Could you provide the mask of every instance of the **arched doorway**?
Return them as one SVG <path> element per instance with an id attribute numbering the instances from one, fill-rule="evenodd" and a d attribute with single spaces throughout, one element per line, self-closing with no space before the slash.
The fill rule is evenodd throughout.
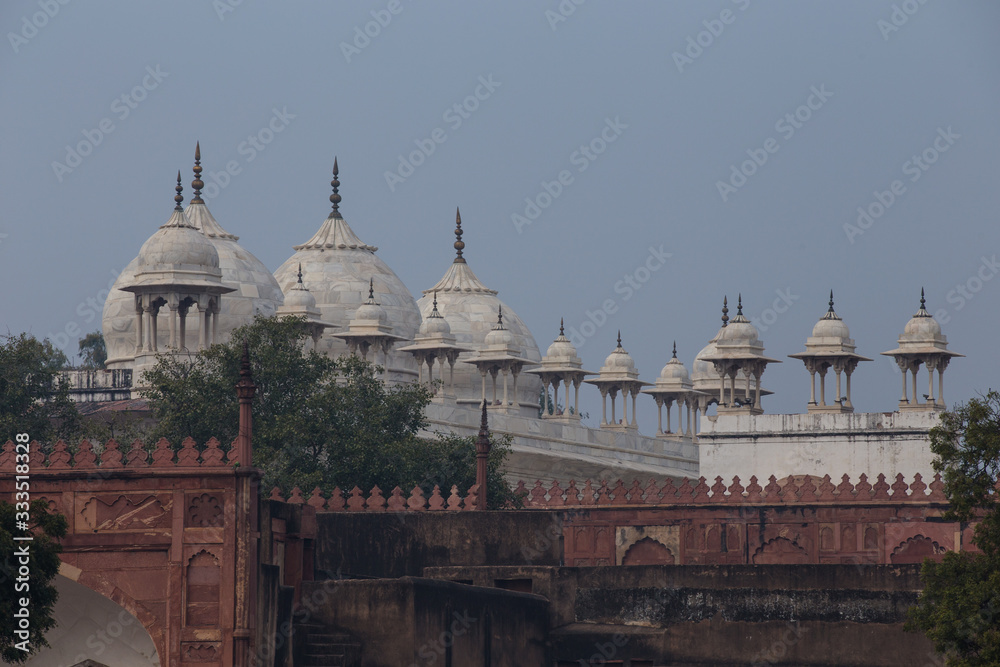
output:
<path id="1" fill-rule="evenodd" d="M 152 638 L 138 619 L 121 606 L 91 589 L 64 576 L 58 574 L 54 581 L 60 595 L 52 612 L 57 624 L 45 637 L 50 645 L 36 654 L 24 665 L 28 667 L 65 667 L 81 664 L 98 664 L 116 667 L 120 665 L 137 666 L 160 666 L 160 661 Z"/>

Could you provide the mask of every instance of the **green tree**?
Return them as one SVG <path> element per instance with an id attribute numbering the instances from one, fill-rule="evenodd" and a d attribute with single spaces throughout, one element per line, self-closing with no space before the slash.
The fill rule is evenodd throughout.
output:
<path id="1" fill-rule="evenodd" d="M 924 632 L 950 667 L 974 667 L 1000 664 L 1000 506 L 997 501 L 1000 466 L 1000 393 L 991 390 L 986 396 L 955 407 L 954 411 L 943 413 L 941 423 L 930 431 L 931 449 L 936 456 L 934 468 L 942 473 L 949 506 L 944 518 L 962 523 L 977 522 L 972 540 L 982 553 L 948 552 L 939 563 L 929 559 L 922 566 L 921 578 L 924 588 L 917 604 L 910 611 L 907 630 Z"/>
<path id="2" fill-rule="evenodd" d="M 388 386 L 377 377 L 377 367 L 354 356 L 333 359 L 302 347 L 308 333 L 301 318 L 259 318 L 233 332 L 229 343 L 216 345 L 187 360 L 163 354 L 143 378 L 144 392 L 157 423 L 152 436 L 166 438 L 176 444 L 189 435 L 201 445 L 214 435 L 226 447 L 237 437 L 238 409 L 234 387 L 238 379 L 243 339 L 247 342 L 254 381 L 258 388 L 254 403 L 253 462 L 264 471 L 264 487 L 278 486 L 287 493 L 294 485 L 306 491 L 318 486 L 328 493 L 336 486 L 348 492 L 356 485 L 367 491 L 377 485 L 387 494 L 396 484 L 408 491 L 418 484 L 428 490 L 437 483 L 445 493 L 455 483 L 464 493 L 475 481 L 475 450 L 471 439 L 442 436 L 432 439 L 417 437 L 426 424 L 423 412 L 431 397 L 426 388 L 415 383 Z M 508 496 L 494 480 L 500 480 L 499 468 L 510 448 L 509 442 L 499 438 L 491 463 L 491 506 L 498 506 Z"/>
<path id="3" fill-rule="evenodd" d="M 59 555 L 63 551 L 59 541 L 67 532 L 67 521 L 64 516 L 48 512 L 46 501 L 36 500 L 30 505 L 29 522 L 33 535 L 33 541 L 16 541 L 11 530 L 15 525 L 17 506 L 0 500 L 0 554 L 3 554 L 0 591 L 0 656 L 6 664 L 19 664 L 25 662 L 30 656 L 48 644 L 43 635 L 56 624 L 51 612 L 59 594 L 52 581 L 58 572 L 60 564 Z M 14 632 L 21 629 L 15 614 L 20 610 L 22 598 L 27 598 L 30 615 L 27 640 Z M 20 549 L 28 551 L 28 577 L 22 578 Z"/>
<path id="4" fill-rule="evenodd" d="M 79 431 L 80 417 L 75 405 L 69 398 L 69 383 L 59 372 L 68 365 L 65 355 L 47 340 L 40 341 L 26 333 L 15 336 L 7 335 L 1 339 L 0 350 L 0 443 L 13 439 L 16 433 L 28 433 L 31 438 L 48 443 L 59 437 L 69 439 Z"/>
<path id="5" fill-rule="evenodd" d="M 88 334 L 83 338 L 79 340 L 79 351 L 81 358 L 81 368 L 88 370 L 104 370 L 107 357 L 107 353 L 104 339 L 101 331 L 97 331 Z"/>

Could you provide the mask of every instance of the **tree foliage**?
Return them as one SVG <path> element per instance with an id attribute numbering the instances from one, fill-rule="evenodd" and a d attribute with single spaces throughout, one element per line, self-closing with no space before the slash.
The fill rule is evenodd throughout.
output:
<path id="1" fill-rule="evenodd" d="M 79 342 L 79 351 L 81 358 L 81 368 L 88 370 L 104 370 L 107 358 L 107 354 L 105 342 L 101 331 L 95 331 L 84 336 Z"/>
<path id="2" fill-rule="evenodd" d="M 58 572 L 60 564 L 59 555 L 62 550 L 59 540 L 67 533 L 67 521 L 64 515 L 49 513 L 46 501 L 36 500 L 31 504 L 29 514 L 33 537 L 31 542 L 15 541 L 11 529 L 15 526 L 16 506 L 0 500 L 0 553 L 2 557 L 0 575 L 0 656 L 6 664 L 20 664 L 48 644 L 43 635 L 56 624 L 52 612 L 58 593 L 52 581 Z M 27 644 L 30 650 L 26 652 L 16 646 L 23 640 L 14 632 L 21 627 L 15 614 L 20 608 L 21 598 L 28 598 L 30 613 Z M 20 569 L 22 565 L 17 550 L 28 544 L 28 576 L 23 579 Z"/>
<path id="3" fill-rule="evenodd" d="M 0 345 L 0 443 L 13 439 L 16 433 L 28 433 L 31 438 L 44 442 L 50 442 L 57 438 L 71 438 L 80 428 L 80 416 L 68 393 L 69 383 L 59 372 L 68 364 L 65 355 L 47 340 L 40 341 L 25 332 L 15 336 L 4 336 Z"/>
<path id="4" fill-rule="evenodd" d="M 918 603 L 910 612 L 907 629 L 924 632 L 944 657 L 949 667 L 975 667 L 1000 664 L 1000 512 L 997 483 L 1000 466 L 1000 393 L 991 390 L 985 397 L 974 399 L 942 415 L 941 424 L 931 430 L 931 449 L 936 456 L 935 469 L 942 473 L 949 505 L 945 518 L 964 523 L 977 522 L 972 541 L 981 553 L 948 552 L 939 563 L 929 559 L 922 566 L 921 578 L 924 588 Z"/>
<path id="5" fill-rule="evenodd" d="M 144 393 L 157 424 L 152 435 L 177 443 L 189 435 L 201 444 L 214 436 L 227 447 L 237 436 L 238 408 L 234 387 L 238 380 L 243 339 L 247 343 L 255 385 L 253 436 L 254 464 L 264 471 L 264 487 L 278 486 L 287 493 L 294 485 L 306 491 L 318 486 L 328 493 L 336 486 L 348 491 L 357 485 L 367 492 L 377 484 L 386 494 L 397 485 L 408 491 L 418 484 L 428 491 L 437 483 L 445 493 L 455 483 L 464 493 L 475 481 L 475 451 L 472 438 L 445 436 L 422 438 L 417 435 L 426 425 L 423 412 L 431 397 L 426 387 L 413 383 L 388 386 L 378 378 L 378 368 L 354 356 L 333 359 L 302 347 L 308 333 L 301 318 L 259 318 L 233 332 L 229 343 L 216 345 L 188 359 L 163 355 L 143 377 Z M 498 439 L 491 461 L 491 507 L 512 497 L 498 470 L 510 449 L 509 440 Z"/>

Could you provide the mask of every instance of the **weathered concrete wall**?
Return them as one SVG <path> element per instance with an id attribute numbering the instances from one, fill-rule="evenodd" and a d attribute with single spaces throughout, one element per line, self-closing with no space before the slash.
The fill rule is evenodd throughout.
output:
<path id="1" fill-rule="evenodd" d="M 320 602 L 312 610 L 311 622 L 321 625 L 328 631 L 348 634 L 361 645 L 361 667 L 401 667 L 436 664 L 469 665 L 490 665 L 494 667 L 546 667 L 551 664 L 547 653 L 548 618 L 546 601 L 538 596 L 501 590 L 493 590 L 419 578 L 405 577 L 399 579 L 359 580 L 340 580 L 332 586 L 327 581 L 303 584 L 303 597 Z M 322 587 L 323 595 L 314 595 Z"/>
<path id="2" fill-rule="evenodd" d="M 513 565 L 531 561 L 543 565 L 559 565 L 562 552 L 561 527 L 556 528 L 553 540 L 553 516 L 546 512 L 518 511 L 464 512 L 409 512 L 403 513 L 321 512 L 316 515 L 318 526 L 315 563 L 317 571 L 326 571 L 327 575 L 385 577 L 421 576 L 425 567 L 480 564 Z"/>
<path id="3" fill-rule="evenodd" d="M 917 598 L 919 566 L 774 565 L 770 566 L 721 566 L 657 566 L 565 568 L 527 567 L 429 568 L 426 576 L 473 582 L 478 586 L 507 585 L 512 581 L 527 580 L 532 591 L 549 599 L 554 657 L 558 665 L 580 664 L 579 660 L 637 661 L 633 664 L 798 665 L 934 665 L 931 644 L 923 637 L 902 632 L 906 610 Z"/>

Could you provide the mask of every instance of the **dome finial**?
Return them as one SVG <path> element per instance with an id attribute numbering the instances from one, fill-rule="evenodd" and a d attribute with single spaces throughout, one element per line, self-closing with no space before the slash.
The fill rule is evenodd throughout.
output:
<path id="1" fill-rule="evenodd" d="M 722 327 L 726 327 L 729 320 L 728 313 L 727 298 L 728 297 L 724 296 L 724 302 L 722 310 L 723 315 L 722 316 Z"/>
<path id="2" fill-rule="evenodd" d="M 925 294 L 924 289 L 922 286 L 921 291 L 920 307 L 918 311 L 913 317 L 931 317 L 930 313 L 926 310 L 925 299 Z"/>
<path id="3" fill-rule="evenodd" d="M 437 291 L 435 290 L 433 294 L 433 311 L 437 313 Z"/>
<path id="4" fill-rule="evenodd" d="M 738 303 L 737 316 L 741 316 L 743 315 L 742 310 L 742 304 L 741 293 L 739 293 L 738 296 Z"/>
<path id="5" fill-rule="evenodd" d="M 181 211 L 183 210 L 181 205 L 183 201 L 182 190 L 183 190 L 181 182 L 181 173 L 178 169 L 177 180 L 177 184 L 175 188 L 176 193 L 174 198 L 175 204 L 175 211 Z"/>
<path id="6" fill-rule="evenodd" d="M 373 278 L 370 278 L 369 297 L 370 300 L 374 301 L 373 280 Z"/>
<path id="7" fill-rule="evenodd" d="M 333 191 L 329 198 L 332 205 L 332 209 L 330 217 L 340 217 L 339 208 L 339 204 L 342 200 L 339 191 L 340 182 L 338 178 L 339 172 L 338 160 L 335 155 L 335 160 L 332 173 L 333 173 L 333 178 L 330 183 Z"/>
<path id="8" fill-rule="evenodd" d="M 462 231 L 460 212 L 458 206 L 456 209 L 456 227 L 455 232 L 456 240 L 453 247 L 456 249 L 457 253 L 454 263 L 467 263 L 463 256 L 463 250 L 465 246 L 464 242 L 462 241 L 463 229 Z"/>
<path id="9" fill-rule="evenodd" d="M 677 359 L 676 341 L 673 341 L 673 350 L 672 357 L 673 359 Z"/>
<path id="10" fill-rule="evenodd" d="M 194 176 L 195 176 L 193 182 L 192 180 L 193 196 L 190 203 L 194 204 L 197 203 L 203 204 L 204 202 L 201 196 L 201 188 L 204 187 L 204 183 L 201 179 L 200 176 L 203 169 L 200 165 L 200 141 L 196 142 L 195 159 L 195 164 L 193 168 Z"/>
<path id="11" fill-rule="evenodd" d="M 617 335 L 617 346 L 618 348 L 622 348 L 621 341 L 621 335 L 620 330 L 619 328 Z"/>
<path id="12" fill-rule="evenodd" d="M 498 305 L 498 326 L 503 329 L 502 309 L 502 305 Z"/>
<path id="13" fill-rule="evenodd" d="M 564 336 L 564 318 L 561 317 L 560 322 L 560 336 Z"/>
<path id="14" fill-rule="evenodd" d="M 302 267 L 300 262 L 298 265 L 297 280 L 298 284 L 303 284 L 302 275 Z"/>
<path id="15" fill-rule="evenodd" d="M 834 300 L 833 291 L 831 288 L 830 292 L 829 303 L 829 307 L 828 312 L 830 313 L 834 313 Z"/>

